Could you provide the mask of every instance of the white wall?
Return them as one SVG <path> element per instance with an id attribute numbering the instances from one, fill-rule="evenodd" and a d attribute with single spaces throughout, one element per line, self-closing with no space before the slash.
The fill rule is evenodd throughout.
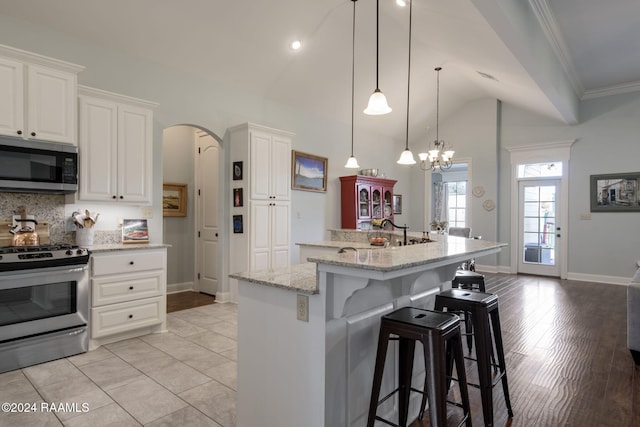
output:
<path id="1" fill-rule="evenodd" d="M 195 219 L 194 204 L 195 200 L 194 191 L 195 187 L 194 178 L 194 134 L 195 128 L 187 126 L 172 126 L 163 131 L 163 182 L 187 184 L 187 217 L 163 217 L 163 232 L 164 242 L 171 245 L 167 250 L 167 285 L 193 283 L 194 277 L 194 247 Z"/>
<path id="2" fill-rule="evenodd" d="M 580 214 L 590 212 L 590 194 L 589 181 L 590 175 L 611 173 L 640 171 L 640 145 L 637 140 L 640 133 L 640 92 L 582 101 L 581 106 L 581 123 L 573 126 L 560 124 L 522 110 L 504 105 L 502 120 L 502 142 L 506 146 L 577 139 L 571 149 L 571 158 L 569 168 L 569 223 L 563 234 L 563 238 L 568 238 L 569 252 L 568 266 L 569 278 L 603 281 L 618 281 L 623 283 L 634 274 L 637 267 L 635 263 L 640 257 L 640 240 L 637 235 L 640 228 L 640 212 L 591 213 L 591 220 L 580 220 Z M 510 181 L 508 154 L 503 152 L 501 170 L 503 187 Z M 507 187 L 502 192 L 501 216 L 508 218 L 510 201 Z M 508 236 L 507 220 L 500 226 L 500 235 Z M 509 256 L 503 252 L 499 262 L 505 266 Z"/>

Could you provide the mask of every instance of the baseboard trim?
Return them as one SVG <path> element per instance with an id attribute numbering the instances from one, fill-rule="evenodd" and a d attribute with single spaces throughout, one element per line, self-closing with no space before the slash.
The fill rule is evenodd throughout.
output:
<path id="1" fill-rule="evenodd" d="M 177 283 L 167 284 L 167 294 L 178 293 L 176 292 L 193 291 L 194 289 L 193 282 L 184 282 L 182 283 Z"/>
<path id="2" fill-rule="evenodd" d="M 216 302 L 219 303 L 226 303 L 231 302 L 230 296 L 230 292 L 223 292 L 217 291 L 216 294 Z"/>
<path id="3" fill-rule="evenodd" d="M 568 279 L 571 280 L 599 283 L 619 285 L 627 286 L 632 280 L 628 277 L 610 276 L 589 274 L 577 273 L 568 273 Z"/>

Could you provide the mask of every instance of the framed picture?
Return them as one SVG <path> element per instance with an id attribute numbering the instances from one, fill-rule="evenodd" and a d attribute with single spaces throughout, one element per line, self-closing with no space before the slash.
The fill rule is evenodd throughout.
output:
<path id="1" fill-rule="evenodd" d="M 241 215 L 233 215 L 233 232 L 236 234 L 243 233 L 243 216 Z"/>
<path id="2" fill-rule="evenodd" d="M 241 188 L 234 188 L 233 191 L 233 206 L 236 207 L 242 207 L 243 205 L 243 189 Z"/>
<path id="3" fill-rule="evenodd" d="M 233 180 L 242 180 L 243 178 L 243 164 L 242 160 L 237 162 L 233 162 Z"/>
<path id="4" fill-rule="evenodd" d="M 393 194 L 393 213 L 396 214 L 402 214 L 402 195 L 397 194 Z"/>
<path id="5" fill-rule="evenodd" d="M 640 199 L 639 195 L 640 185 L 640 172 L 622 173 L 598 175 L 590 175 L 590 207 L 592 212 L 617 212 L 640 211 Z"/>
<path id="6" fill-rule="evenodd" d="M 322 192 L 326 192 L 327 180 L 327 168 L 328 160 L 327 158 L 292 150 L 292 189 Z"/>
<path id="7" fill-rule="evenodd" d="M 187 213 L 187 184 L 169 183 L 163 183 L 163 191 L 162 195 L 163 213 L 163 217 L 184 217 Z"/>
<path id="8" fill-rule="evenodd" d="M 124 219 L 122 227 L 122 243 L 148 243 L 149 241 L 148 227 L 146 219 Z"/>

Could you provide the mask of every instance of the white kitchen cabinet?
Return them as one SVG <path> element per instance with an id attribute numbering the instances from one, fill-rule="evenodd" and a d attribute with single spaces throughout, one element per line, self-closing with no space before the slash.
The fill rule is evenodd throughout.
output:
<path id="1" fill-rule="evenodd" d="M 78 200 L 93 201 L 113 201 L 125 203 L 147 204 L 151 203 L 153 133 L 152 124 L 152 110 L 157 104 L 96 89 L 79 86 L 79 138 L 80 172 Z"/>
<path id="2" fill-rule="evenodd" d="M 250 195 L 251 199 L 274 200 L 290 200 L 291 176 L 290 168 L 291 156 L 291 139 L 289 135 L 255 129 L 249 129 L 250 158 L 249 162 L 250 170 Z"/>
<path id="3" fill-rule="evenodd" d="M 250 211 L 251 228 L 250 240 L 251 254 L 250 271 L 279 268 L 288 266 L 290 257 L 290 202 L 275 202 L 256 200 L 250 202 Z"/>
<path id="4" fill-rule="evenodd" d="M 77 144 L 77 75 L 84 67 L 35 54 L 6 46 L 0 45 L 0 134 L 22 138 L 44 140 L 73 144 Z"/>
<path id="5" fill-rule="evenodd" d="M 166 248 L 147 249 L 123 250 L 93 253 L 91 260 L 91 335 L 90 348 L 94 349 L 103 344 L 154 332 L 166 331 Z"/>
<path id="6" fill-rule="evenodd" d="M 290 245 L 291 211 L 290 207 L 291 179 L 291 150 L 293 133 L 253 124 L 247 123 L 230 129 L 230 165 L 233 169 L 231 184 L 231 193 L 240 188 L 246 198 L 242 206 L 231 206 L 231 212 L 234 228 L 230 241 L 230 271 L 234 272 L 263 270 L 264 269 L 285 267 L 290 264 Z M 232 301 L 237 289 L 236 279 L 230 279 L 230 292 Z M 233 166 L 240 166 L 241 162 L 242 168 L 236 171 Z M 242 228 L 238 227 L 241 222 Z"/>

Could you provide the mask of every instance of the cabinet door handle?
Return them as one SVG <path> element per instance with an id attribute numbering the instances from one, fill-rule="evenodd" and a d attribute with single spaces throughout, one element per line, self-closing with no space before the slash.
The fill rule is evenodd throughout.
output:
<path id="1" fill-rule="evenodd" d="M 112 199 L 116 199 L 118 198 L 114 195 L 113 194 Z"/>
<path id="2" fill-rule="evenodd" d="M 125 198 L 121 195 L 118 197 L 121 199 Z"/>
<path id="3" fill-rule="evenodd" d="M 130 261 L 129 263 L 130 265 L 134 265 L 134 261 Z"/>
<path id="4" fill-rule="evenodd" d="M 35 137 L 36 136 L 36 132 L 31 132 L 31 136 Z"/>
<path id="5" fill-rule="evenodd" d="M 18 135 L 22 135 L 23 133 L 23 131 L 22 130 L 18 130 L 17 133 Z"/>
<path id="6" fill-rule="evenodd" d="M 131 286 L 130 285 L 129 290 L 133 290 L 134 288 L 135 287 Z"/>
<path id="7" fill-rule="evenodd" d="M 133 317 L 133 315 L 131 314 L 127 317 L 130 319 L 134 318 Z"/>

